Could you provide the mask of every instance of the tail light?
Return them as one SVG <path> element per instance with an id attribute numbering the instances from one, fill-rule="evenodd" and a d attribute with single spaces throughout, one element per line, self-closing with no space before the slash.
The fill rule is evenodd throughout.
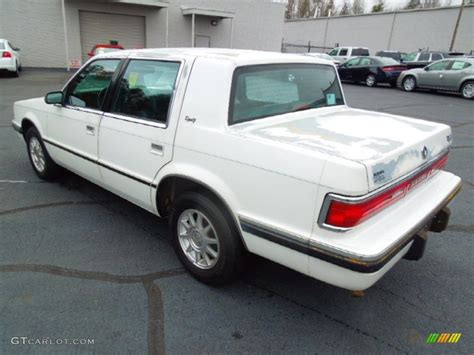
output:
<path id="1" fill-rule="evenodd" d="M 384 72 L 401 71 L 403 71 L 407 69 L 407 67 L 405 66 L 386 66 L 381 68 Z"/>
<path id="2" fill-rule="evenodd" d="M 443 169 L 446 164 L 449 156 L 445 154 L 434 162 L 421 170 L 421 171 L 391 187 L 373 195 L 367 197 L 357 198 L 345 198 L 332 195 L 328 195 L 329 205 L 324 220 L 324 225 L 330 228 L 343 229 L 348 229 L 356 226 L 370 217 L 403 198 L 406 194 L 416 186 L 431 177 L 437 171 Z"/>
<path id="3" fill-rule="evenodd" d="M 2 58 L 12 58 L 12 54 L 8 51 L 4 51 L 2 55 Z"/>

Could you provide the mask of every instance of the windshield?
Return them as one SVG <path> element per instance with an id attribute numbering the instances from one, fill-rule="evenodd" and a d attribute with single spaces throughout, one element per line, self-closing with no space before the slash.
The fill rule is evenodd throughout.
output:
<path id="1" fill-rule="evenodd" d="M 320 64 L 271 64 L 240 67 L 235 70 L 233 79 L 229 112 L 229 125 L 266 117 L 298 111 L 328 106 L 343 105 L 344 101 L 335 70 L 332 66 Z"/>

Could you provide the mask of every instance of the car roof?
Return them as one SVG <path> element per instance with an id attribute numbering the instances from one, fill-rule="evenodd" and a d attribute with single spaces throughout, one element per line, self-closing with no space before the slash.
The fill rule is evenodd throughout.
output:
<path id="1" fill-rule="evenodd" d="M 161 59 L 167 58 L 172 59 L 193 59 L 200 58 L 227 61 L 236 66 L 244 65 L 259 64 L 284 63 L 314 63 L 327 64 L 329 61 L 310 56 L 303 56 L 299 54 L 294 54 L 275 52 L 237 49 L 203 48 L 153 48 L 151 49 L 145 49 L 125 50 L 117 52 L 113 52 L 99 55 L 93 58 L 124 58 L 128 57 L 152 59 L 154 58 Z"/>

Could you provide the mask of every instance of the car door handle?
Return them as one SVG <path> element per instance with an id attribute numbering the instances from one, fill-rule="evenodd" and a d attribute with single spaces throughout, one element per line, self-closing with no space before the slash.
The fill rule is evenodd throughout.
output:
<path id="1" fill-rule="evenodd" d="M 161 145 L 153 143 L 151 143 L 151 153 L 157 155 L 163 156 L 164 154 L 164 147 Z"/>
<path id="2" fill-rule="evenodd" d="M 86 127 L 86 133 L 90 135 L 95 135 L 95 127 L 88 125 Z"/>

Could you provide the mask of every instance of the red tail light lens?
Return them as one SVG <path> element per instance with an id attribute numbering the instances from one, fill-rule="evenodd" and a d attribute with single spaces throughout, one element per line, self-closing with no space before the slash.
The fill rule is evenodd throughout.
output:
<path id="1" fill-rule="evenodd" d="M 373 196 L 366 199 L 358 200 L 339 200 L 333 197 L 328 197 L 331 199 L 324 223 L 330 227 L 343 228 L 350 228 L 354 227 L 370 217 L 403 198 L 406 194 L 416 186 L 431 177 L 437 171 L 443 169 L 446 164 L 449 156 L 446 154 L 418 173 L 406 180 Z"/>
<path id="2" fill-rule="evenodd" d="M 384 72 L 399 71 L 403 71 L 407 69 L 406 66 L 385 66 L 387 67 L 382 67 L 382 69 Z"/>
<path id="3" fill-rule="evenodd" d="M 10 52 L 6 51 L 4 51 L 2 55 L 2 58 L 12 58 L 12 54 Z"/>

